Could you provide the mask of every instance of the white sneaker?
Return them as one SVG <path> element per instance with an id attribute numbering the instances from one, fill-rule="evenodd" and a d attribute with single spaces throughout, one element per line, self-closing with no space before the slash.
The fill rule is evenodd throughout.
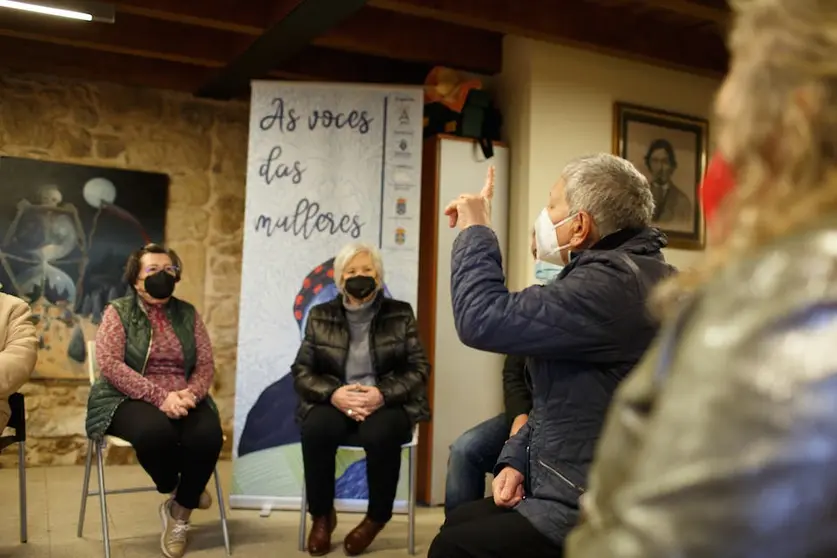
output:
<path id="1" fill-rule="evenodd" d="M 168 499 L 160 505 L 159 511 L 162 523 L 161 546 L 162 553 L 168 558 L 181 558 L 185 553 L 188 540 L 188 533 L 190 526 L 187 521 L 177 520 L 171 516 L 171 508 L 172 500 Z"/>

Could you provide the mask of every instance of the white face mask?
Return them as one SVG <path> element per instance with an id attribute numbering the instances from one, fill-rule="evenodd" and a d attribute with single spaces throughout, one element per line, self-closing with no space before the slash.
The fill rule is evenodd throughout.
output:
<path id="1" fill-rule="evenodd" d="M 544 208 L 538 216 L 535 223 L 535 231 L 537 251 L 537 259 L 557 265 L 565 265 L 568 263 L 564 258 L 562 254 L 563 250 L 569 248 L 570 244 L 559 246 L 556 230 L 559 227 L 575 218 L 576 214 L 571 215 L 557 223 L 553 224 L 546 208 Z"/>

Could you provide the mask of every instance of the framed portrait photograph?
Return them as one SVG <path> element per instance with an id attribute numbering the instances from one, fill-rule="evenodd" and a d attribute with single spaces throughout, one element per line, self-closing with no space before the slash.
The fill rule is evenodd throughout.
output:
<path id="1" fill-rule="evenodd" d="M 706 168 L 708 152 L 708 123 L 706 119 L 630 104 L 617 102 L 614 106 L 614 123 L 613 146 L 614 153 L 630 161 L 648 178 L 655 201 L 653 224 L 668 235 L 670 248 L 702 249 L 704 245 L 704 218 L 698 194 L 698 189 Z"/>

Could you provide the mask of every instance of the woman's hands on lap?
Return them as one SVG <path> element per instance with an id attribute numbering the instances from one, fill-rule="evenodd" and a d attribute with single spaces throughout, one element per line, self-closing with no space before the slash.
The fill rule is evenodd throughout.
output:
<path id="1" fill-rule="evenodd" d="M 332 394 L 331 401 L 332 405 L 351 418 L 359 422 L 363 421 L 370 415 L 382 407 L 384 403 L 384 399 L 379 389 L 373 386 L 365 386 L 358 384 L 344 385 L 339 388 Z"/>
<path id="2" fill-rule="evenodd" d="M 358 390 L 359 385 L 355 384 L 351 385 L 345 385 L 335 390 L 330 399 L 332 405 L 339 410 L 351 418 L 358 420 L 363 420 L 354 412 L 362 404 L 362 399 Z"/>
<path id="3" fill-rule="evenodd" d="M 359 386 L 359 390 L 363 398 L 362 408 L 365 412 L 367 417 L 379 409 L 384 405 L 384 399 L 382 394 L 378 388 L 373 386 Z"/>
<path id="4" fill-rule="evenodd" d="M 197 405 L 197 399 L 195 395 L 188 389 L 184 389 L 176 392 L 179 396 L 184 407 L 188 410 L 194 409 Z"/>
<path id="5" fill-rule="evenodd" d="M 193 394 L 188 390 L 183 390 L 176 392 L 170 392 L 160 407 L 160 410 L 164 412 L 170 419 L 178 419 L 184 417 L 188 414 L 189 410 L 195 408 L 197 402 Z"/>

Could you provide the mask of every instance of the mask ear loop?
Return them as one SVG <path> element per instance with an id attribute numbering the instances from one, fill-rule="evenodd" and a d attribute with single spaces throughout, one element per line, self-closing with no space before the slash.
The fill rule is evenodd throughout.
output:
<path id="1" fill-rule="evenodd" d="M 561 257 L 561 259 L 564 266 L 568 265 L 570 260 L 569 249 L 572 245 L 570 243 L 563 245 L 558 245 L 556 250 L 560 257 L 561 251 L 568 250 L 567 259 L 565 263 Z M 572 214 L 555 224 L 553 230 L 557 230 L 557 228 L 577 217 L 581 214 L 577 212 L 577 213 Z"/>

